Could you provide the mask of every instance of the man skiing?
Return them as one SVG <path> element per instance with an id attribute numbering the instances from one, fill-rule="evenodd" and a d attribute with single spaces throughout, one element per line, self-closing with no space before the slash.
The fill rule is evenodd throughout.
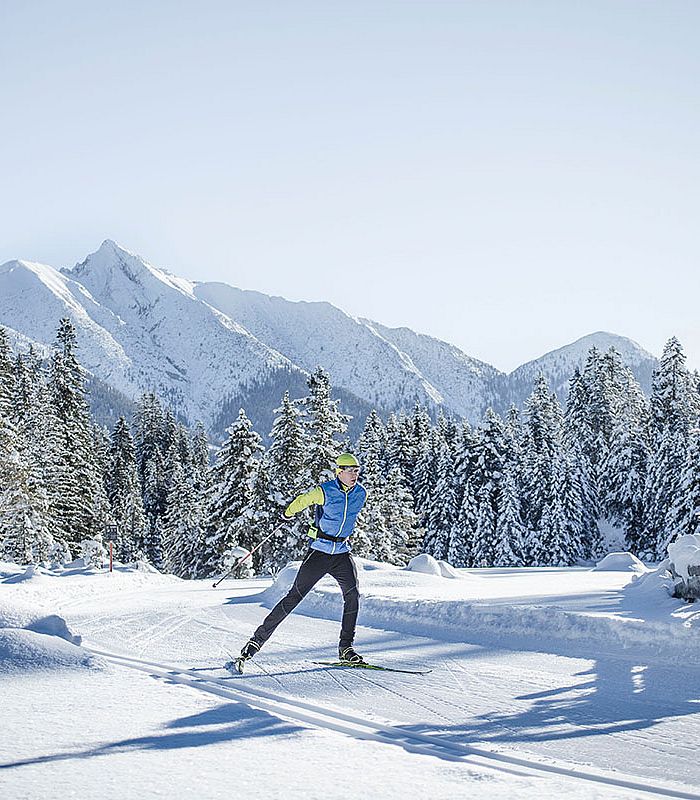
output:
<path id="1" fill-rule="evenodd" d="M 352 648 L 359 606 L 359 595 L 356 569 L 350 551 L 348 539 L 352 532 L 358 515 L 365 503 L 366 491 L 358 481 L 360 466 L 355 456 L 344 452 L 336 460 L 335 479 L 324 482 L 294 499 L 284 511 L 285 518 L 290 519 L 297 513 L 310 506 L 314 506 L 314 521 L 308 532 L 311 539 L 309 549 L 303 560 L 293 585 L 287 595 L 275 606 L 242 649 L 237 667 L 241 672 L 244 661 L 255 656 L 277 627 L 294 609 L 319 580 L 329 573 L 339 584 L 343 597 L 343 611 L 339 647 L 339 660 L 350 663 L 363 663 L 363 658 Z"/>

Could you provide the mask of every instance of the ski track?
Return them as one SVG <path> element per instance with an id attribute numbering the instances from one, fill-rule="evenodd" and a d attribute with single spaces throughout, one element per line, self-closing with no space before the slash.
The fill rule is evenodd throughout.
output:
<path id="1" fill-rule="evenodd" d="M 550 739 L 569 739 L 568 732 L 578 726 L 594 735 L 605 733 L 606 720 L 593 720 L 574 704 L 587 696 L 587 673 L 581 672 L 580 684 L 563 687 L 556 662 L 552 670 L 518 671 L 517 683 L 509 677 L 509 682 L 520 689 L 518 697 L 500 698 L 491 689 L 503 676 L 503 664 L 479 662 L 476 669 L 445 653 L 435 654 L 435 665 L 451 676 L 450 685 L 399 682 L 388 685 L 373 675 L 347 670 L 313 670 L 314 695 L 322 679 L 332 702 L 343 703 L 343 697 L 354 704 L 354 715 L 361 714 L 363 706 L 380 711 L 390 707 L 392 716 L 401 719 L 396 725 L 432 728 L 440 737 L 441 746 L 450 741 L 458 748 L 455 729 L 463 728 L 461 735 L 483 743 L 484 748 L 505 748 L 504 752 L 519 754 L 518 744 L 526 730 L 536 744 L 541 723 L 536 715 L 518 726 L 507 725 L 509 720 L 517 718 L 519 706 L 512 702 L 560 692 L 565 711 L 546 719 Z M 79 618 L 86 641 L 111 649 L 118 638 L 120 651 L 154 659 L 151 663 L 165 669 L 162 659 L 188 662 L 204 672 L 202 653 L 207 653 L 207 665 L 211 667 L 212 653 L 221 652 L 223 663 L 250 634 L 252 615 L 235 611 L 233 606 L 188 604 L 174 612 L 172 607 L 142 608 L 134 613 L 133 606 L 97 616 L 89 616 L 89 601 L 74 615 Z M 289 644 L 284 635 L 275 639 L 275 647 L 266 657 L 265 664 L 253 662 L 260 671 L 246 677 L 254 677 L 257 685 L 275 693 L 282 703 L 309 703 L 308 648 Z M 652 785 L 660 779 L 644 770 L 647 752 L 653 764 L 672 758 L 681 765 L 686 755 L 690 763 L 695 757 L 695 748 L 683 745 L 665 731 L 651 737 L 646 730 L 623 729 L 620 735 L 637 753 L 632 769 L 644 774 L 635 784 L 643 792 L 646 780 Z M 593 760 L 603 770 L 614 771 L 617 763 L 613 758 L 593 758 L 583 739 L 583 749 L 569 747 L 567 752 L 525 754 L 525 762 L 535 764 L 539 758 L 557 763 L 561 754 L 569 763 Z M 700 794 L 675 791 L 667 796 L 700 798 Z M 665 706 L 653 697 L 650 704 L 664 717 Z M 396 700 L 389 704 L 379 699 L 382 695 Z M 619 733 L 614 730 L 609 733 L 615 739 Z M 119 637 L 113 635 L 115 628 L 122 633 Z M 189 671 L 177 668 L 178 675 Z M 158 600 L 167 602 L 167 594 Z M 223 645 L 221 634 L 227 634 Z"/>
<path id="2" fill-rule="evenodd" d="M 251 686 L 231 685 L 241 679 L 235 677 L 221 678 L 212 676 L 204 677 L 193 670 L 87 647 L 94 653 L 121 667 L 138 670 L 159 678 L 224 698 L 241 702 L 277 716 L 302 722 L 315 727 L 331 730 L 358 738 L 400 746 L 409 751 L 519 775 L 555 775 L 611 788 L 625 789 L 650 795 L 691 800 L 700 800 L 700 794 L 683 790 L 655 781 L 645 781 L 609 774 L 601 770 L 588 770 L 551 760 L 540 760 L 456 742 L 434 735 L 408 730 L 393 724 L 364 719 L 357 715 Z"/>

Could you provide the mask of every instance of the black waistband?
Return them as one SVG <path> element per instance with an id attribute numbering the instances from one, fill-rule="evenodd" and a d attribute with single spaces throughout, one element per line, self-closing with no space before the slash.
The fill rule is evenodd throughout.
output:
<path id="1" fill-rule="evenodd" d="M 337 537 L 326 534 L 319 530 L 315 538 L 319 539 L 326 540 L 334 542 L 341 542 L 345 541 L 348 537 Z"/>

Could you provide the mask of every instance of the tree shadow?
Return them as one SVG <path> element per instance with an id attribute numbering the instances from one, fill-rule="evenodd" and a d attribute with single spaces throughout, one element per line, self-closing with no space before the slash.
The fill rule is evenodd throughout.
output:
<path id="1" fill-rule="evenodd" d="M 286 736 L 300 732 L 303 728 L 280 719 L 266 712 L 254 709 L 242 703 L 227 703 L 200 713 L 173 720 L 165 724 L 164 728 L 170 732 L 123 739 L 91 748 L 48 754 L 20 760 L 0 763 L 0 770 L 9 770 L 21 767 L 73 760 L 78 760 L 126 752 L 172 750 L 201 747 L 237 739 Z"/>
<path id="2" fill-rule="evenodd" d="M 483 742 L 516 744 L 570 740 L 624 732 L 651 729 L 666 719 L 698 714 L 700 710 L 700 687 L 696 670 L 618 658 L 598 658 L 591 668 L 577 673 L 580 682 L 514 697 L 515 701 L 531 701 L 530 706 L 510 712 L 481 714 L 463 723 L 443 729 L 436 734 L 457 742 Z M 429 727 L 417 724 L 413 730 L 425 732 Z"/>

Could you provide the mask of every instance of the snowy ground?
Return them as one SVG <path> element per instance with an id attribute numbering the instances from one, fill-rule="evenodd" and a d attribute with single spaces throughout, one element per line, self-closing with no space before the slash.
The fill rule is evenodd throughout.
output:
<path id="1" fill-rule="evenodd" d="M 144 571 L 33 573 L 0 562 L 0 798 L 25 798 L 271 798 L 424 797 L 561 798 L 700 797 L 700 641 L 696 606 L 669 598 L 659 574 L 626 570 L 620 561 L 613 572 L 581 569 L 460 570 L 453 579 L 360 561 L 363 601 L 356 645 L 368 660 L 390 666 L 433 669 L 425 676 L 321 668 L 311 662 L 335 658 L 340 604 L 334 583 L 324 581 L 278 631 L 244 676 L 231 677 L 217 667 L 240 647 L 294 577 L 294 567 L 282 572 L 273 586 L 270 580 L 227 581 L 214 591 L 210 582 L 186 582 Z"/>

